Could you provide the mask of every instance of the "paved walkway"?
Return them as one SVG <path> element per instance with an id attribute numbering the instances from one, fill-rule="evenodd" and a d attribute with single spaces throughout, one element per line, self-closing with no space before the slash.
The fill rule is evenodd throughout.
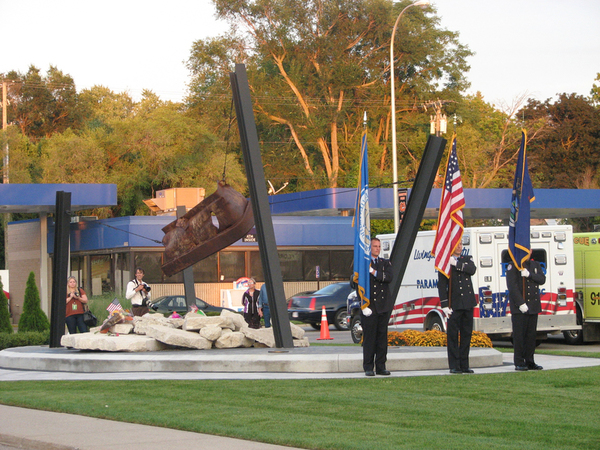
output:
<path id="1" fill-rule="evenodd" d="M 97 450 L 109 448 L 113 450 L 161 450 L 180 447 L 189 450 L 219 449 L 236 450 L 289 450 L 293 448 L 230 438 L 86 417 L 0 405 L 0 450 L 18 449 L 39 450 Z M 260 379 L 365 378 L 362 372 L 331 373 L 237 372 L 106 372 L 98 373 L 0 369 L 0 382 L 24 380 L 139 380 L 166 379 L 171 380 L 222 379 Z M 513 370 L 512 353 L 503 353 L 502 364 L 489 367 L 475 368 L 476 375 L 450 375 L 447 369 L 401 370 L 392 372 L 391 377 L 424 376 L 436 375 L 443 376 L 475 376 L 488 373 L 513 373 L 515 377 L 521 375 Z M 536 362 L 548 370 L 594 366 L 600 365 L 600 359 L 543 355 L 536 355 Z M 110 440 L 109 436 L 119 436 Z"/>

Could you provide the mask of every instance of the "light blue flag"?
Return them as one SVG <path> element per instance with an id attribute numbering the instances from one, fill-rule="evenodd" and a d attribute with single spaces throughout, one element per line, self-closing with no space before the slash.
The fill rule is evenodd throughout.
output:
<path id="1" fill-rule="evenodd" d="M 355 229 L 354 252 L 354 267 L 353 280 L 357 287 L 357 293 L 361 300 L 361 308 L 363 309 L 369 306 L 370 302 L 370 290 L 369 269 L 371 261 L 370 215 L 369 208 L 368 160 L 367 143 L 367 136 L 365 131 L 362 136 L 361 151 L 361 161 L 357 200 L 353 225 Z"/>
<path id="2" fill-rule="evenodd" d="M 518 270 L 522 270 L 524 262 L 528 260 L 531 254 L 530 235 L 530 204 L 535 199 L 532 185 L 528 170 L 528 166 L 526 152 L 526 133 L 523 129 L 512 194 L 511 210 L 509 222 L 509 252 L 512 260 Z"/>

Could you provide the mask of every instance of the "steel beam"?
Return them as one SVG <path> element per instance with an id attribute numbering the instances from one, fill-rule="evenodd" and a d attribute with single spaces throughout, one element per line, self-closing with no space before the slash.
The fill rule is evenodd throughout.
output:
<path id="1" fill-rule="evenodd" d="M 65 331 L 65 324 L 67 285 L 69 254 L 70 220 L 71 196 L 71 192 L 56 191 L 55 225 L 54 246 L 52 276 L 51 316 L 50 325 L 50 348 L 56 348 L 61 347 L 60 341 Z"/>
<path id="2" fill-rule="evenodd" d="M 395 240 L 390 257 L 394 275 L 390 288 L 390 293 L 394 299 L 397 297 L 413 247 L 424 213 L 444 150 L 447 141 L 443 138 L 430 135 L 425 148 L 413 186 L 408 199 L 405 214 Z"/>
<path id="3" fill-rule="evenodd" d="M 259 249 L 268 296 L 276 348 L 294 348 L 287 308 L 280 263 L 278 254 L 266 187 L 263 167 L 246 70 L 244 64 L 236 64 L 235 72 L 230 74 L 230 78 L 233 94 L 240 137 L 256 228 Z"/>

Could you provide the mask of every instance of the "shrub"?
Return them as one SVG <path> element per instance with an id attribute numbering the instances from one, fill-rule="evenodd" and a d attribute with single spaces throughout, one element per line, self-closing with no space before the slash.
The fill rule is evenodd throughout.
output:
<path id="1" fill-rule="evenodd" d="M 425 332 L 414 330 L 406 330 L 402 332 L 392 331 L 388 333 L 388 345 L 393 346 L 447 346 L 447 337 L 446 333 L 440 331 L 434 330 L 425 331 Z M 474 331 L 471 340 L 471 347 L 483 347 L 492 348 L 493 346 L 489 337 L 484 333 L 478 331 Z"/>
<path id="2" fill-rule="evenodd" d="M 35 276 L 33 272 L 31 272 L 28 278 L 26 286 L 24 303 L 23 306 L 23 311 L 20 317 L 18 327 L 18 332 L 36 331 L 41 332 L 49 330 L 50 326 L 48 318 L 41 308 L 40 301 L 39 291 L 35 282 Z"/>
<path id="3" fill-rule="evenodd" d="M 477 347 L 492 348 L 493 346 L 492 342 L 488 335 L 482 332 L 476 331 L 474 331 L 472 335 L 471 342 L 471 347 Z"/>
<path id="4" fill-rule="evenodd" d="M 6 333 L 0 333 L 0 350 L 8 348 L 27 346 L 34 346 L 48 345 L 50 341 L 50 332 L 48 330 L 43 332 L 30 332 Z"/>
<path id="5" fill-rule="evenodd" d="M 3 289 L 3 285 L 0 280 L 0 333 L 6 333 L 13 334 L 13 328 L 10 319 L 10 315 L 8 307 L 8 301 Z"/>

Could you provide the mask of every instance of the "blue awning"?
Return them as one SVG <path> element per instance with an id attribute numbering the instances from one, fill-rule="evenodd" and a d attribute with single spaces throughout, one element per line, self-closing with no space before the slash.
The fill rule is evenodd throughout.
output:
<path id="1" fill-rule="evenodd" d="M 116 184 L 0 184 L 0 213 L 54 213 L 56 203 L 56 191 L 71 192 L 71 211 L 77 211 L 117 205 L 117 189 Z"/>

